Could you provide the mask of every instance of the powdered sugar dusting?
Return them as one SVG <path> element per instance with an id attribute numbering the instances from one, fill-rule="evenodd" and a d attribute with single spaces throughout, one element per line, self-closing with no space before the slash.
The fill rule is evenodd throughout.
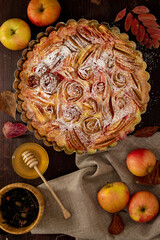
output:
<path id="1" fill-rule="evenodd" d="M 35 73 L 40 77 L 47 71 L 47 66 L 50 70 L 51 69 L 59 62 L 59 63 L 63 61 L 70 53 L 70 50 L 65 46 L 61 46 L 61 47 L 54 50 L 54 51 L 47 55 L 47 57 L 42 60 L 36 67 L 35 69 Z"/>
<path id="2" fill-rule="evenodd" d="M 144 85 L 139 80 L 131 78 L 131 72 L 137 71 L 135 70 L 142 66 L 139 62 L 133 61 L 134 57 L 124 52 L 113 49 L 115 45 L 113 37 L 111 37 L 112 41 L 104 40 L 104 36 L 96 29 L 86 25 L 81 24 L 79 28 L 75 25 L 70 29 L 76 28 L 68 36 L 64 35 L 63 45 L 58 45 L 52 46 L 52 52 L 42 58 L 34 69 L 34 73 L 40 82 L 39 86 L 34 86 L 37 90 L 32 91 L 34 95 L 34 99 L 40 104 L 41 109 L 48 109 L 49 111 L 43 115 L 45 125 L 40 127 L 44 128 L 44 132 L 48 133 L 52 142 L 59 136 L 64 139 L 67 134 L 66 141 L 70 141 L 70 146 L 77 148 L 87 148 L 94 145 L 102 140 L 102 146 L 111 137 L 113 140 L 116 134 L 124 135 L 124 131 L 129 131 L 132 127 L 132 122 L 134 122 L 136 112 L 140 105 L 143 105 L 143 97 L 141 103 L 141 91 Z M 49 127 L 55 123 L 57 127 L 55 131 Z M 123 122 L 125 129 L 120 129 L 124 126 L 119 126 L 119 122 Z M 36 124 L 36 112 L 33 123 Z M 37 116 L 37 125 L 40 126 L 39 120 Z M 54 105 L 54 110 L 53 112 L 50 105 Z M 31 106 L 32 112 L 34 116 L 34 110 Z M 152 57 L 147 58 L 150 62 Z M 40 99 L 44 97 L 45 101 Z M 144 58 L 148 57 L 147 53 Z M 142 81 L 145 81 L 143 77 Z M 41 95 L 37 95 L 41 92 Z"/>

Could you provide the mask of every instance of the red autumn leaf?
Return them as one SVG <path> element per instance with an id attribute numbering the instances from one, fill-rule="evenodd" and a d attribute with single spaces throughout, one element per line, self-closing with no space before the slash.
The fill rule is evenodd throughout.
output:
<path id="1" fill-rule="evenodd" d="M 160 40 L 160 34 L 151 34 L 150 37 L 155 40 Z"/>
<path id="2" fill-rule="evenodd" d="M 128 31 L 129 31 L 130 28 L 132 24 L 133 19 L 133 15 L 130 13 L 128 13 L 125 20 L 125 30 Z"/>
<path id="3" fill-rule="evenodd" d="M 147 28 L 147 32 L 150 34 L 160 34 L 160 29 L 156 28 Z"/>
<path id="4" fill-rule="evenodd" d="M 146 43 L 145 47 L 151 49 L 153 45 L 152 41 L 153 40 L 149 39 L 147 45 Z"/>
<path id="5" fill-rule="evenodd" d="M 117 15 L 115 19 L 115 23 L 116 22 L 122 19 L 126 14 L 126 8 L 124 8 L 124 9 L 120 11 Z"/>
<path id="6" fill-rule="evenodd" d="M 131 30 L 133 34 L 133 35 L 137 35 L 139 27 L 139 23 L 137 19 L 135 18 L 134 18 L 131 26 Z"/>
<path id="7" fill-rule="evenodd" d="M 152 14 L 148 13 L 146 14 L 142 14 L 138 15 L 138 19 L 143 22 L 145 20 L 147 20 L 156 21 L 156 17 Z"/>
<path id="8" fill-rule="evenodd" d="M 125 31 L 127 32 L 131 29 L 132 34 L 135 35 L 138 42 L 146 47 L 151 49 L 152 47 L 154 48 L 158 48 L 160 44 L 159 42 L 160 40 L 160 31 L 159 24 L 155 21 L 157 20 L 155 16 L 153 14 L 149 13 L 149 9 L 147 7 L 143 6 L 138 6 L 134 8 L 127 14 L 125 21 Z M 125 8 L 119 12 L 116 17 L 115 21 L 118 21 L 122 19 L 126 14 L 126 8 Z M 138 14 L 137 15 L 134 19 L 134 14 Z"/>
<path id="9" fill-rule="evenodd" d="M 145 127 L 141 129 L 136 131 L 134 134 L 134 136 L 139 137 L 149 137 L 153 135 L 153 134 L 157 132 L 160 127 L 158 126 L 154 126 L 152 127 Z"/>
<path id="10" fill-rule="evenodd" d="M 147 7 L 143 6 L 138 6 L 134 8 L 133 7 L 132 11 L 137 14 L 142 14 L 150 12 L 149 11 L 149 9 Z"/>
<path id="11" fill-rule="evenodd" d="M 143 40 L 145 36 L 145 29 L 141 24 L 139 27 L 138 33 L 136 37 L 138 42 L 140 42 L 140 44 Z"/>
<path id="12" fill-rule="evenodd" d="M 144 20 L 143 23 L 144 26 L 150 28 L 158 28 L 159 26 L 157 22 L 155 21 L 148 20 Z"/>
<path id="13" fill-rule="evenodd" d="M 143 40 L 141 43 L 142 45 L 146 45 L 148 43 L 149 37 L 147 33 L 146 32 Z"/>
<path id="14" fill-rule="evenodd" d="M 158 40 L 152 40 L 152 44 L 155 49 L 156 49 L 157 47 L 158 49 L 160 44 Z"/>
<path id="15" fill-rule="evenodd" d="M 24 124 L 20 123 L 13 123 L 13 124 L 10 122 L 6 122 L 3 127 L 2 130 L 4 135 L 7 139 L 10 138 L 17 137 L 23 135 L 28 129 Z"/>

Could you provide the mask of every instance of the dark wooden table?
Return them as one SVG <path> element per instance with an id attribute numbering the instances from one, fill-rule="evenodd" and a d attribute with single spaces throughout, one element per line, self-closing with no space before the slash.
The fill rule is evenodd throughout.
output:
<path id="1" fill-rule="evenodd" d="M 15 120 L 8 115 L 0 111 L 0 188 L 1 188 L 8 184 L 15 182 L 25 182 L 36 186 L 41 183 L 41 179 L 31 180 L 27 180 L 22 178 L 15 173 L 13 169 L 11 160 L 14 150 L 20 145 L 25 142 L 36 142 L 42 145 L 47 151 L 49 155 L 50 163 L 48 168 L 44 175 L 48 181 L 49 180 L 77 170 L 74 160 L 75 160 L 75 154 L 67 155 L 63 152 L 57 152 L 51 147 L 46 147 L 43 142 L 35 139 L 33 133 L 29 132 L 24 136 L 8 140 L 3 136 L 2 129 L 4 123 L 8 121 L 15 122 Z M 101 0 L 101 3 L 98 5 L 90 0 L 59 0 L 62 8 L 61 16 L 58 21 L 66 21 L 71 18 L 77 20 L 81 18 L 96 19 L 100 22 L 108 22 L 112 25 L 113 22 L 117 13 L 127 5 L 131 10 L 134 6 L 141 5 L 146 5 L 157 18 L 157 21 L 160 25 L 160 0 L 136 0 L 127 1 L 119 0 Z M 153 126 L 157 125 L 160 126 L 160 89 L 160 79 L 159 75 L 160 63 L 160 50 L 147 50 L 138 45 L 138 47 L 143 53 L 148 65 L 148 70 L 151 76 L 150 81 L 152 88 L 150 95 L 151 99 L 146 112 L 142 117 L 142 122 L 135 128 L 138 129 L 148 126 Z M 13 51 L 9 50 L 0 44 L 0 91 L 9 90 L 13 91 L 12 85 L 14 80 L 14 73 L 17 67 L 17 62 L 19 58 L 21 58 L 22 51 Z M 9 18 L 20 18 L 26 21 L 30 26 L 32 33 L 32 39 L 35 39 L 37 34 L 42 31 L 45 31 L 45 28 L 35 27 L 28 19 L 26 11 L 29 0 L 21 1 L 23 0 L 0 0 L 0 25 Z M 74 238 L 69 236 L 65 236 L 61 234 L 57 235 L 31 235 L 30 233 L 20 236 L 16 236 L 0 232 L 0 239 L 6 239 L 7 236 L 9 240 L 19 239 L 28 240 L 32 239 L 51 240 L 70 240 Z M 20 113 L 17 112 L 16 121 L 21 123 Z M 117 24 L 121 29 L 124 32 L 123 21 Z M 134 36 L 130 34 L 130 39 L 136 40 Z"/>

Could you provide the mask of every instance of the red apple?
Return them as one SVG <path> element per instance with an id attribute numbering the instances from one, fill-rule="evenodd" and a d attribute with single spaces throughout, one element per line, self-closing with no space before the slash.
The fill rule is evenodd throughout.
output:
<path id="1" fill-rule="evenodd" d="M 59 4 L 58 0 L 31 0 L 28 5 L 27 9 L 27 13 L 28 17 L 32 23 L 38 26 L 45 26 L 53 24 L 59 17 L 60 16 L 61 8 L 60 4 Z"/>
<path id="2" fill-rule="evenodd" d="M 139 148 L 134 150 L 128 154 L 126 161 L 127 166 L 131 173 L 132 173 L 137 176 L 141 177 L 146 175 L 152 171 L 156 163 L 156 159 L 154 154 L 149 150 L 147 149 L 143 149 Z"/>
<path id="3" fill-rule="evenodd" d="M 7 48 L 13 50 L 20 50 L 26 47 L 27 47 L 28 44 L 31 38 L 31 32 L 30 28 L 26 22 L 20 19 L 16 18 L 13 18 L 6 21 L 1 25 L 0 30 L 0 39 L 2 44 Z"/>
<path id="4" fill-rule="evenodd" d="M 129 203 L 128 209 L 130 217 L 135 221 L 144 223 L 149 221 L 153 219 L 158 213 L 159 209 L 159 203 L 156 197 L 151 192 L 145 191 L 142 191 L 135 193 L 132 197 Z"/>
<path id="5" fill-rule="evenodd" d="M 111 213 L 115 213 L 125 208 L 129 201 L 130 196 L 128 188 L 124 183 L 120 182 L 112 182 L 114 183 L 109 183 L 102 187 L 100 191 L 99 191 L 97 195 L 98 201 L 101 207 L 105 210 Z"/>

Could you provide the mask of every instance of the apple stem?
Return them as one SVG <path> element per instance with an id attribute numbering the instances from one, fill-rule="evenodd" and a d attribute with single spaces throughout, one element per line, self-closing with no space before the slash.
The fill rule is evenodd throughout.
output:
<path id="1" fill-rule="evenodd" d="M 43 4 L 41 4 L 40 8 L 40 12 L 43 12 L 44 10 Z"/>
<path id="2" fill-rule="evenodd" d="M 11 35 L 14 35 L 16 31 L 13 29 L 11 29 Z"/>

